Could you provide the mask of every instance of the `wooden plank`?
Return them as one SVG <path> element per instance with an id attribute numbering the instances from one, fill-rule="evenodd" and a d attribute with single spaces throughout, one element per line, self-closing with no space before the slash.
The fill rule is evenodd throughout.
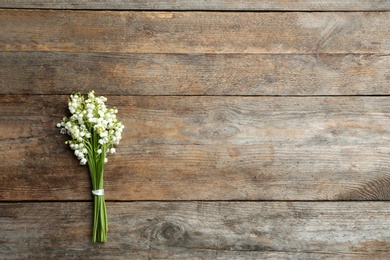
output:
<path id="1" fill-rule="evenodd" d="M 386 259 L 390 252 L 390 211 L 387 202 L 361 202 L 357 203 L 335 202 L 213 202 L 159 202 L 108 203 L 107 207 L 109 216 L 109 235 L 107 243 L 98 245 L 90 243 L 92 220 L 92 203 L 79 202 L 75 203 L 0 203 L 0 257 L 9 259 L 32 258 L 46 259 L 50 258 L 91 259 L 131 259 L 224 259 L 233 257 L 239 259 L 281 259 Z"/>
<path id="2" fill-rule="evenodd" d="M 27 8 L 50 9 L 81 9 L 104 10 L 181 10 L 185 11 L 192 10 L 196 10 L 235 11 L 390 11 L 390 3 L 386 1 L 358 0 L 345 0 L 341 1 L 331 0 L 296 0 L 292 1 L 280 0 L 266 1 L 268 0 L 247 0 L 243 1 L 221 0 L 212 0 L 214 1 L 202 0 L 191 1 L 185 0 L 178 0 L 172 1 L 168 0 L 156 1 L 122 0 L 113 0 L 109 2 L 105 1 L 89 1 L 69 0 L 65 1 L 29 0 L 0 0 L 0 8 Z"/>
<path id="3" fill-rule="evenodd" d="M 0 37 L 0 51 L 48 51 L 77 52 L 120 52 L 143 53 L 390 53 L 390 25 L 390 13 L 386 12 L 332 12 L 311 13 L 281 12 L 274 13 L 236 12 L 119 12 L 103 11 L 99 12 L 87 11 L 31 10 L 22 10 L 2 9 L 0 13 L 1 32 Z"/>
<path id="4" fill-rule="evenodd" d="M 330 55 L 326 54 L 310 55 L 279 55 L 225 54 L 213 55 L 195 54 L 189 55 L 173 54 L 74 53 L 30 52 L 0 52 L 0 94 L 68 94 L 72 89 L 86 92 L 93 87 L 98 93 L 113 95 L 385 95 L 390 94 L 390 57 L 386 55 Z"/>
<path id="5" fill-rule="evenodd" d="M 388 173 L 389 169 L 390 141 L 390 97 L 234 97 L 110 96 L 108 105 L 119 107 L 119 117 L 126 126 L 117 154 L 109 157 L 109 162 L 106 166 L 106 198 L 110 200 L 349 200 L 386 200 L 390 199 Z M 72 153 L 63 143 L 68 137 L 59 134 L 55 124 L 66 114 L 67 96 L 24 96 L 2 95 L 0 99 L 0 182 L 0 200 L 70 200 L 91 199 L 89 179 L 86 167 L 80 166 Z"/>

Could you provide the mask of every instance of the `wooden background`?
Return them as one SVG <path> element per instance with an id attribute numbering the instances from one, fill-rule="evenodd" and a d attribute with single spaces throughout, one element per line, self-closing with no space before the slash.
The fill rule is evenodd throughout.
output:
<path id="1" fill-rule="evenodd" d="M 388 259 L 390 251 L 390 67 L 390 1 L 355 0 L 235 1 L 224 0 L 206 1 L 138 1 L 134 0 L 88 1 L 0 0 L 0 259 L 382 259 Z M 109 220 L 109 241 L 104 244 L 91 244 L 92 221 L 91 186 L 86 167 L 79 166 L 76 158 L 64 144 L 67 137 L 60 134 L 55 125 L 67 112 L 68 95 L 75 91 L 87 92 L 92 89 L 108 98 L 108 106 L 118 106 L 118 116 L 126 126 L 117 154 L 110 157 L 105 169 L 105 186 Z"/>

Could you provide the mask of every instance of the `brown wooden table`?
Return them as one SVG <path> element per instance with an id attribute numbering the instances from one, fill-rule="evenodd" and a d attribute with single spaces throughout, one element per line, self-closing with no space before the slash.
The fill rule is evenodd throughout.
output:
<path id="1" fill-rule="evenodd" d="M 133 0 L 99 1 L 0 1 L 0 259 L 388 259 L 390 251 L 390 59 L 390 1 L 358 1 L 305 0 L 287 1 L 206 1 L 137 1 Z M 105 168 L 105 190 L 109 219 L 108 243 L 91 244 L 92 220 L 92 193 L 87 167 L 79 166 L 76 158 L 64 143 L 67 139 L 55 126 L 67 113 L 67 96 L 76 91 L 86 93 L 93 88 L 98 95 L 108 96 L 108 105 L 118 107 L 118 116 L 126 125 L 121 143 Z"/>

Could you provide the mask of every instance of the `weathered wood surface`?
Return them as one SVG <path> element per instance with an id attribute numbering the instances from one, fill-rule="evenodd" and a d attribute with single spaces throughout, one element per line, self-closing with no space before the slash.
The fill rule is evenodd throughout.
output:
<path id="1" fill-rule="evenodd" d="M 209 54 L 137 54 L 115 53 L 75 53 L 53 52 L 0 52 L 0 94 L 69 94 L 69 88 L 84 92 L 93 89 L 99 94 L 122 95 L 379 95 L 390 94 L 390 55 L 341 55 L 337 54 L 297 55 Z"/>
<path id="2" fill-rule="evenodd" d="M 76 52 L 120 52 L 145 53 L 285 53 L 390 53 L 390 12 L 324 12 L 320 13 L 284 12 L 271 13 L 237 12 L 134 12 L 42 10 L 24 10 L 2 9 L 0 13 L 1 32 L 0 37 L 0 51 L 53 51 Z"/>
<path id="3" fill-rule="evenodd" d="M 109 162 L 106 166 L 106 197 L 110 200 L 319 200 L 386 200 L 390 198 L 389 185 L 390 97 L 265 97 L 133 96 L 109 96 L 109 105 L 119 107 L 119 117 L 126 126 L 117 154 L 109 157 Z M 5 200 L 78 200 L 91 198 L 89 179 L 86 167 L 80 166 L 70 150 L 62 143 L 68 138 L 60 134 L 55 125 L 66 114 L 67 96 L 27 95 L 2 95 L 0 99 L 0 157 L 2 161 L 0 165 L 0 199 Z"/>
<path id="4" fill-rule="evenodd" d="M 236 1 L 225 0 L 205 1 L 136 1 L 132 0 L 84 1 L 0 0 L 0 14 L 0 202 L 0 259 L 327 259 L 388 259 L 390 251 L 390 211 L 387 202 L 371 201 L 358 202 L 345 200 L 390 200 L 390 96 L 366 96 L 371 95 L 389 95 L 390 11 L 389 1 L 350 0 Z M 92 209 L 89 174 L 65 145 L 66 136 L 60 135 L 55 125 L 66 113 L 67 97 L 73 91 L 86 92 L 91 89 L 109 97 L 108 104 L 119 107 L 119 117 L 126 125 L 121 144 L 106 166 L 105 186 L 110 230 L 108 243 L 97 245 L 90 242 L 92 226 Z M 85 10 L 52 10 L 65 8 Z"/>
<path id="5" fill-rule="evenodd" d="M 264 0 L 247 0 L 243 1 L 233 0 L 194 0 L 190 1 L 186 0 L 177 0 L 173 1 L 169 0 L 158 1 L 126 0 L 96 1 L 86 1 L 74 0 L 60 1 L 50 0 L 0 0 L 0 8 L 31 8 L 54 9 L 69 9 L 128 10 L 199 10 L 209 11 L 212 10 L 230 11 L 234 10 L 241 11 L 390 11 L 390 4 L 388 1 L 372 0 L 296 0 L 292 1 L 280 0 L 274 0 L 270 1 Z"/>
<path id="6" fill-rule="evenodd" d="M 0 258 L 11 259 L 33 258 L 48 259 L 60 258 L 75 259 L 133 259 L 223 259 L 234 257 L 238 259 L 371 259 L 387 259 L 390 252 L 390 210 L 387 202 L 377 202 L 373 203 L 361 202 L 348 203 L 344 202 L 215 202 L 210 203 L 200 202 L 154 202 L 108 203 L 109 225 L 109 238 L 107 243 L 98 245 L 90 243 L 92 204 L 84 202 L 73 203 L 0 203 L 0 225 L 3 229 L 0 233 Z"/>

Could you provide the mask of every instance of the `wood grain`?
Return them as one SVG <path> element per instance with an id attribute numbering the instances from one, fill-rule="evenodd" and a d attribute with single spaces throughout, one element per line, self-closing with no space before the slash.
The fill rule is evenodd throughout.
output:
<path id="1" fill-rule="evenodd" d="M 270 13 L 238 12 L 132 12 L 48 10 L 22 10 L 2 9 L 0 13 L 1 32 L 0 37 L 0 51 L 114 52 L 149 53 L 303 53 L 390 53 L 390 25 L 390 12 L 352 12 L 348 13 L 338 12 L 307 13 L 285 12 Z"/>
<path id="2" fill-rule="evenodd" d="M 292 259 L 386 259 L 389 253 L 390 211 L 386 202 L 367 203 L 323 202 L 215 202 L 211 203 L 199 202 L 159 202 L 108 203 L 109 225 L 110 229 L 108 243 L 95 245 L 90 242 L 92 204 L 84 202 L 77 203 L 0 203 L 0 225 L 2 229 L 0 236 L 0 257 L 10 259 L 30 258 L 93 259 L 173 259 L 224 259 L 228 258 L 245 259 L 273 259 L 277 258 Z"/>
<path id="3" fill-rule="evenodd" d="M 113 0 L 109 2 L 103 1 L 91 1 L 69 0 L 65 1 L 29 0 L 0 0 L 0 8 L 28 8 L 51 9 L 74 9 L 113 10 L 196 10 L 237 11 L 390 11 L 390 3 L 386 1 L 360 0 L 345 0 L 341 1 L 329 0 L 295 0 L 293 1 L 279 0 L 268 1 L 264 0 L 247 0 L 243 1 L 221 0 L 215 0 L 211 1 L 203 0 L 190 1 L 186 0 L 178 0 L 172 1 L 168 0 L 158 1 L 122 0 Z"/>
<path id="4" fill-rule="evenodd" d="M 126 126 L 117 155 L 109 157 L 109 162 L 106 166 L 106 197 L 110 200 L 346 200 L 386 200 L 390 198 L 389 188 L 390 118 L 390 97 L 242 97 L 110 96 L 108 105 L 119 107 L 119 117 Z M 60 135 L 55 125 L 66 114 L 67 96 L 50 96 L 2 95 L 0 100 L 0 157 L 2 161 L 0 168 L 0 199 L 5 200 L 78 200 L 91 198 L 87 168 L 80 166 L 70 150 L 63 143 L 68 137 Z"/>
<path id="5" fill-rule="evenodd" d="M 0 94 L 68 94 L 72 89 L 84 92 L 93 89 L 99 93 L 107 95 L 385 95 L 390 94 L 390 57 L 386 55 L 331 55 L 327 54 L 309 55 L 264 55 L 242 54 L 137 54 L 115 53 L 74 53 L 52 52 L 0 52 Z"/>
<path id="6" fill-rule="evenodd" d="M 388 205 L 390 198 L 390 85 L 390 2 L 378 0 L 307 0 L 246 1 L 214 0 L 139 1 L 135 0 L 91 1 L 0 0 L 0 27 L 0 259 L 295 259 L 388 259 L 390 251 L 390 211 Z M 105 170 L 105 188 L 109 218 L 109 241 L 105 244 L 92 244 L 92 193 L 87 167 L 79 165 L 71 150 L 63 144 L 67 137 L 60 134 L 55 125 L 65 115 L 68 95 L 74 91 L 88 92 L 91 88 L 109 98 L 108 105 L 119 107 L 119 117 L 126 125 L 123 139 L 114 156 L 110 156 Z"/>

